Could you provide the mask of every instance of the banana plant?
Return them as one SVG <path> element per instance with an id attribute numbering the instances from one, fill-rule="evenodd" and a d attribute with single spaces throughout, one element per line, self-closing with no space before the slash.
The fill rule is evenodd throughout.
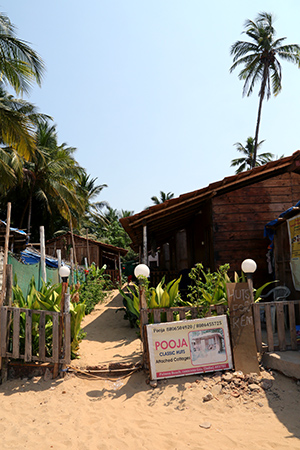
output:
<path id="1" fill-rule="evenodd" d="M 165 285 L 165 278 L 164 276 L 156 288 L 145 288 L 145 292 L 147 303 L 149 309 L 162 308 L 168 308 L 173 306 L 178 297 L 179 291 L 179 285 L 181 278 L 175 279 Z M 132 327 L 134 326 L 138 326 L 139 322 L 140 308 L 139 287 L 133 283 L 132 287 L 127 287 L 127 292 L 120 288 L 119 289 L 120 294 L 123 296 L 123 300 L 124 308 L 119 308 L 125 311 L 125 319 L 129 320 Z M 150 321 L 151 323 L 151 316 Z"/>
<path id="2" fill-rule="evenodd" d="M 171 281 L 164 287 L 165 280 L 164 276 L 161 281 L 156 288 L 150 288 L 150 300 L 148 305 L 150 309 L 159 308 L 168 308 L 173 306 L 179 291 L 179 284 L 181 280 L 181 275 L 179 278 Z"/>
<path id="3" fill-rule="evenodd" d="M 75 304 L 70 302 L 71 325 L 71 352 L 72 358 L 78 357 L 79 344 L 86 333 L 81 332 L 81 322 L 85 315 L 85 303 L 79 303 Z"/>
<path id="4" fill-rule="evenodd" d="M 27 297 L 24 296 L 17 282 L 17 278 L 15 277 L 13 289 L 14 298 L 13 302 L 13 306 L 23 308 L 35 310 L 53 311 L 60 312 L 62 284 L 55 284 L 51 286 L 42 281 L 42 286 L 40 292 L 36 288 L 35 281 L 33 276 L 30 282 Z M 82 320 L 85 314 L 85 302 L 75 304 L 70 303 L 71 325 L 71 351 L 73 359 L 77 355 L 79 344 L 83 337 L 80 326 Z M 32 340 L 33 354 L 38 354 L 39 344 L 39 328 L 40 314 L 32 313 Z M 52 317 L 46 314 L 45 332 L 46 338 L 46 354 L 50 357 L 52 349 L 53 326 Z M 23 311 L 20 315 L 20 349 L 24 351 L 25 343 L 25 330 L 26 316 Z"/>
<path id="5" fill-rule="evenodd" d="M 127 288 L 129 292 L 126 292 L 119 287 L 118 286 L 119 291 L 123 298 L 123 300 L 124 308 L 120 309 L 125 311 L 125 318 L 129 320 L 131 327 L 133 327 L 138 326 L 139 320 L 140 310 L 139 303 L 139 289 L 137 285 L 133 284 L 133 288 L 127 287 Z"/>

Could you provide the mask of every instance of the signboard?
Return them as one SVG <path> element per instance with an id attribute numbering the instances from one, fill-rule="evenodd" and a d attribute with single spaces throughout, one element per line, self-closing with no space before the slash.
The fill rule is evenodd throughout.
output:
<path id="1" fill-rule="evenodd" d="M 149 324 L 146 326 L 150 361 L 150 369 L 151 379 L 155 379 L 168 378 L 228 369 L 232 369 L 232 360 L 228 330 L 227 320 L 227 316 L 222 315 L 207 318 L 155 324 Z"/>
<path id="2" fill-rule="evenodd" d="M 288 229 L 290 246 L 290 252 L 291 258 L 290 262 L 291 270 L 294 286 L 297 291 L 300 291 L 300 215 L 299 215 L 287 220 Z"/>
<path id="3" fill-rule="evenodd" d="M 259 368 L 255 338 L 252 309 L 252 298 L 248 283 L 227 283 L 227 288 L 228 302 L 230 317 L 230 325 L 232 349 L 235 370 L 239 370 L 246 374 L 253 373 L 260 373 Z"/>

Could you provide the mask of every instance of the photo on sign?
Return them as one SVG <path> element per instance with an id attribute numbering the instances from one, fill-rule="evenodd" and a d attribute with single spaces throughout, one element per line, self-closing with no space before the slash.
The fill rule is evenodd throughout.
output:
<path id="1" fill-rule="evenodd" d="M 189 333 L 189 339 L 191 355 L 191 361 L 193 365 L 202 365 L 206 362 L 212 361 L 219 362 L 226 361 L 227 358 L 224 341 L 224 333 L 222 327 L 217 329 L 206 330 L 200 331 L 193 331 Z"/>

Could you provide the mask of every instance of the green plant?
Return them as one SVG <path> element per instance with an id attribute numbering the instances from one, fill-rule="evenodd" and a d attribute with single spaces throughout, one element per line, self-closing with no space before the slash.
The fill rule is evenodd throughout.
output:
<path id="1" fill-rule="evenodd" d="M 217 271 L 205 273 L 202 263 L 197 263 L 188 275 L 192 279 L 192 283 L 189 287 L 189 291 L 188 298 L 191 305 L 199 305 L 202 309 L 201 316 L 205 316 L 208 312 L 211 306 L 215 305 L 227 305 L 228 303 L 226 284 L 232 282 L 228 274 L 230 268 L 229 264 L 221 265 Z M 253 292 L 255 302 L 259 301 L 261 293 L 266 287 L 275 282 L 268 282 Z M 245 274 L 242 272 L 240 278 L 235 271 L 233 279 L 235 283 L 246 282 Z"/>
<path id="2" fill-rule="evenodd" d="M 139 326 L 140 306 L 139 308 L 140 301 L 139 296 L 139 287 L 135 284 L 133 284 L 132 287 L 127 286 L 127 291 L 118 287 L 119 291 L 123 298 L 123 303 L 124 307 L 117 310 L 117 311 L 121 310 L 124 311 L 124 318 L 130 321 L 130 326 L 133 328 Z"/>
<path id="3" fill-rule="evenodd" d="M 193 282 L 189 287 L 189 291 L 188 298 L 193 305 L 198 305 L 202 307 L 202 315 L 205 316 L 209 310 L 210 306 L 215 305 L 227 304 L 226 283 L 231 282 L 227 272 L 230 269 L 229 264 L 221 265 L 218 271 L 211 273 L 209 270 L 206 274 L 203 269 L 203 265 L 199 263 L 190 271 L 189 276 Z"/>
<path id="4" fill-rule="evenodd" d="M 109 276 L 104 273 L 106 269 L 106 264 L 102 268 L 98 268 L 93 263 L 86 272 L 85 281 L 81 285 L 79 289 L 79 295 L 80 301 L 85 303 L 85 313 L 88 314 L 94 309 L 96 304 L 103 301 L 106 295 L 107 290 L 111 289 L 112 285 Z"/>
<path id="5" fill-rule="evenodd" d="M 179 290 L 179 285 L 181 278 L 173 280 L 166 285 L 165 284 L 165 278 L 164 276 L 156 288 L 150 287 L 149 289 L 149 282 L 147 278 L 139 275 L 138 279 L 144 290 L 148 308 L 152 309 L 157 308 L 168 308 L 174 306 L 181 301 Z M 131 287 L 127 286 L 126 290 L 119 288 L 119 292 L 123 297 L 123 302 L 124 308 L 120 308 L 125 312 L 124 318 L 129 320 L 132 327 L 139 327 L 140 305 L 140 289 L 135 283 Z"/>
<path id="6" fill-rule="evenodd" d="M 165 277 L 163 277 L 161 281 L 156 288 L 150 288 L 150 299 L 148 304 L 149 308 L 168 308 L 174 306 L 175 302 L 180 300 L 179 288 L 179 284 L 181 280 L 181 277 L 177 279 L 172 280 L 165 286 Z"/>
<path id="7" fill-rule="evenodd" d="M 30 282 L 27 297 L 24 296 L 17 282 L 17 278 L 15 275 L 13 290 L 14 297 L 13 306 L 16 307 L 37 310 L 54 311 L 59 312 L 60 308 L 62 285 L 58 284 L 51 285 L 43 282 L 40 292 L 36 289 L 35 280 L 33 276 Z M 85 314 L 85 304 L 82 302 L 75 305 L 70 304 L 71 324 L 71 348 L 72 358 L 76 357 L 79 344 L 83 337 L 80 327 L 81 322 Z M 32 313 L 32 351 L 34 355 L 38 355 L 39 349 L 39 327 L 40 315 Z M 46 355 L 51 357 L 52 349 L 53 324 L 51 316 L 46 314 L 45 325 Z M 23 311 L 20 315 L 20 350 L 24 352 L 25 344 L 25 332 L 26 316 Z"/>

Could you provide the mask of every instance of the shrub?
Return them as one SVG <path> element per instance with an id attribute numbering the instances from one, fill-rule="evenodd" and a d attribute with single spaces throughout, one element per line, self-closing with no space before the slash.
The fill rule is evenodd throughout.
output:
<path id="1" fill-rule="evenodd" d="M 99 303 L 103 301 L 107 294 L 106 291 L 112 288 L 112 284 L 109 275 L 105 275 L 106 264 L 101 269 L 97 268 L 92 264 L 86 274 L 85 281 L 81 285 L 79 289 L 79 295 L 80 301 L 85 303 L 85 311 L 88 315 L 95 307 Z"/>

